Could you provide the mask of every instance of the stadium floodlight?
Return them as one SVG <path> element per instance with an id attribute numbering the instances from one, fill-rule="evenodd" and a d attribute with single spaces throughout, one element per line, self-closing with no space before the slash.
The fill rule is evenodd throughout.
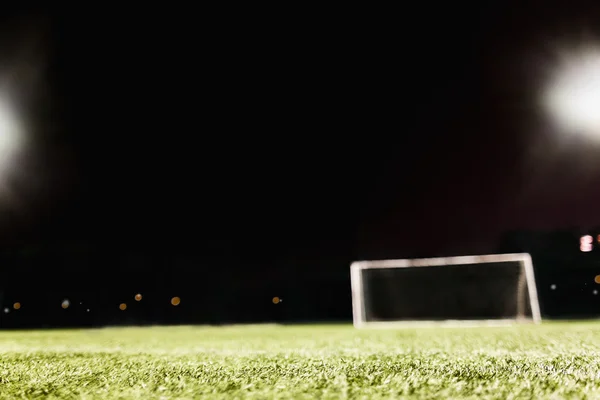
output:
<path id="1" fill-rule="evenodd" d="M 600 141 L 600 49 L 587 49 L 577 53 L 572 53 L 564 56 L 562 61 L 555 73 L 544 95 L 543 101 L 546 107 L 561 129 L 581 133 L 594 138 Z"/>
<path id="2" fill-rule="evenodd" d="M 468 325 L 501 325 L 519 322 L 541 322 L 541 317 L 532 262 L 529 254 L 498 254 L 491 255 L 420 259 L 408 259 L 353 262 L 351 266 L 351 278 L 354 326 L 358 328 L 365 327 L 392 327 L 406 325 L 453 324 Z"/>
<path id="3" fill-rule="evenodd" d="M 16 152 L 21 146 L 23 137 L 21 129 L 15 115 L 7 104 L 0 99 L 0 181 L 12 165 Z"/>

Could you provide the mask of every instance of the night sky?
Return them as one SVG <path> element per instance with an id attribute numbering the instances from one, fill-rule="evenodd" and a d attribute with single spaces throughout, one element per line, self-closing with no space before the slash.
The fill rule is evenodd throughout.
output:
<path id="1" fill-rule="evenodd" d="M 549 2 L 501 2 L 457 5 L 409 5 L 392 10 L 332 9 L 199 9 L 192 11 L 139 10 L 5 17 L 2 46 L 5 51 L 4 71 L 31 67 L 41 75 L 22 97 L 22 109 L 31 122 L 32 144 L 10 183 L 13 201 L 2 206 L 2 246 L 81 241 L 113 246 L 177 246 L 208 254 L 264 259 L 289 258 L 382 258 L 402 256 L 467 254 L 494 251 L 503 232 L 521 228 L 551 228 L 600 225 L 600 171 L 593 147 L 579 139 L 554 136 L 537 103 L 546 72 L 555 64 L 554 54 L 565 44 L 578 46 L 585 35 L 594 39 L 600 8 L 592 3 L 565 2 L 561 8 Z M 10 77 L 17 89 L 30 80 Z M 24 62 L 28 48 L 34 61 Z"/>

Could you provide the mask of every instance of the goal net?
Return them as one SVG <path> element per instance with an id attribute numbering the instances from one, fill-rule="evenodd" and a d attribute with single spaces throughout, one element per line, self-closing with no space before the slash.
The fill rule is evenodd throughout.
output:
<path id="1" fill-rule="evenodd" d="M 540 322 L 541 318 L 531 257 L 526 253 L 441 258 L 367 261 L 354 262 L 351 266 L 351 277 L 354 327 L 395 326 L 405 324 L 470 324 L 474 325 L 501 324 L 520 322 Z"/>

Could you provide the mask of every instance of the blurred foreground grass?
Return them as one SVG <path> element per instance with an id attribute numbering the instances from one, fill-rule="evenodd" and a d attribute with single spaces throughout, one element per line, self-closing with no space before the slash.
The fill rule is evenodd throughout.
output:
<path id="1" fill-rule="evenodd" d="M 521 326 L 498 328 L 428 328 L 396 330 L 356 330 L 350 326 L 276 326 L 111 328 L 92 330 L 0 332 L 0 399 L 28 398 L 143 399 L 320 398 L 332 399 L 351 398 L 375 399 L 380 398 L 489 398 L 500 399 L 523 398 L 600 398 L 600 322 L 588 323 L 548 323 L 538 326 Z"/>

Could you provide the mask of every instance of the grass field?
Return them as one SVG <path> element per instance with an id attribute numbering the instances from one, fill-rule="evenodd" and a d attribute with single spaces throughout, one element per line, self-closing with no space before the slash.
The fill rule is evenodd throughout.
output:
<path id="1" fill-rule="evenodd" d="M 543 325 L 496 328 L 428 328 L 397 330 L 356 330 L 350 326 L 275 326 L 115 328 L 95 330 L 0 332 L 0 398 L 12 399 L 23 398 L 142 399 L 301 398 L 361 398 L 366 399 L 389 398 L 502 398 L 600 398 L 600 323 L 552 323 Z"/>

